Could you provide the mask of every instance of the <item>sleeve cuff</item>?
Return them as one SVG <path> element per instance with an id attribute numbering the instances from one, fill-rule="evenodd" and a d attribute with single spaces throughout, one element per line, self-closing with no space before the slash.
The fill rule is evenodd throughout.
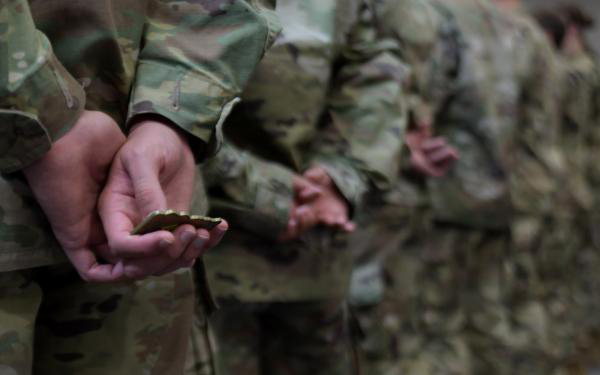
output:
<path id="1" fill-rule="evenodd" d="M 294 198 L 293 185 L 294 173 L 283 166 L 256 158 L 232 148 L 225 142 L 224 148 L 218 155 L 202 167 L 209 190 L 223 191 L 223 199 L 211 199 L 211 207 L 214 213 L 221 215 L 236 225 L 254 233 L 275 239 L 286 229 L 292 203 Z"/>
<path id="2" fill-rule="evenodd" d="M 277 165 L 269 164 L 262 167 L 258 164 L 249 179 L 256 181 L 250 181 L 250 186 L 255 185 L 256 187 L 253 210 L 259 215 L 270 219 L 272 223 L 273 233 L 278 236 L 287 228 L 290 212 L 291 205 L 294 199 L 293 184 L 293 180 L 294 174 L 290 171 Z"/>
<path id="3" fill-rule="evenodd" d="M 324 168 L 340 192 L 351 206 L 351 211 L 355 212 L 357 208 L 361 206 L 363 199 L 369 188 L 367 179 L 353 166 L 347 161 L 341 158 L 330 157 L 332 158 L 321 158 L 313 160 L 312 165 Z"/>
<path id="4" fill-rule="evenodd" d="M 83 112 L 85 104 L 85 92 L 81 86 L 51 53 L 49 59 L 36 71 L 22 80 L 13 82 L 10 92 L 0 99 L 0 119 L 2 136 L 0 142 L 0 172 L 7 173 L 19 170 L 29 165 L 44 155 L 51 147 L 53 143 L 72 128 Z"/>
<path id="5" fill-rule="evenodd" d="M 235 93 L 225 87 L 209 77 L 190 72 L 183 69 L 173 68 L 155 62 L 141 62 L 137 69 L 137 77 L 131 97 L 128 118 L 128 125 L 135 116 L 143 114 L 157 114 L 166 118 L 184 130 L 195 139 L 199 140 L 203 150 L 195 150 L 201 158 L 214 155 L 219 149 L 222 143 L 221 126 L 239 99 L 235 97 Z"/>

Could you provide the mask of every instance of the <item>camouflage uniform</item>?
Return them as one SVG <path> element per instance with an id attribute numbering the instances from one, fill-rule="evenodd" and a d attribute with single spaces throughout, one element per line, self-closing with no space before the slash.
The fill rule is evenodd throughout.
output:
<path id="1" fill-rule="evenodd" d="M 385 276 L 394 290 L 383 304 L 395 302 L 396 313 L 379 319 L 387 329 L 396 329 L 397 337 L 384 345 L 396 351 L 396 364 L 372 373 L 462 374 L 473 373 L 548 373 L 557 366 L 549 360 L 547 317 L 534 256 L 536 234 L 528 225 L 539 228 L 550 213 L 561 164 L 554 145 L 552 118 L 553 57 L 542 33 L 522 16 L 504 14 L 487 1 L 471 0 L 429 2 L 440 15 L 458 27 L 458 35 L 446 46 L 457 65 L 441 70 L 442 86 L 434 74 L 430 76 L 421 102 L 430 104 L 436 131 L 458 149 L 461 157 L 446 177 L 427 180 L 427 188 L 433 216 L 432 228 L 414 234 L 418 237 L 406 243 L 388 258 Z M 434 55 L 428 66 L 437 65 Z"/>
<path id="2" fill-rule="evenodd" d="M 377 40 L 370 11 L 360 0 L 314 0 L 302 2 L 278 1 L 276 10 L 284 26 L 282 34 L 260 65 L 243 96 L 244 101 L 235 109 L 224 128 L 228 143 L 207 170 L 207 183 L 213 193 L 211 204 L 214 212 L 228 218 L 237 230 L 227 237 L 218 251 L 207 256 L 207 268 L 210 284 L 222 308 L 214 317 L 218 348 L 226 373 L 298 373 L 349 374 L 351 366 L 343 303 L 348 284 L 352 258 L 346 248 L 346 237 L 324 228 L 316 228 L 295 241 L 280 243 L 275 239 L 285 229 L 293 199 L 292 178 L 314 164 L 322 166 L 332 178 L 340 191 L 357 213 L 364 193 L 373 185 L 385 186 L 398 168 L 405 122 L 401 91 L 404 68 L 393 54 L 395 43 L 385 40 Z M 243 134 L 231 131 L 236 123 L 243 123 L 247 133 Z M 233 315 L 240 320 L 238 324 L 230 324 Z"/>
<path id="3" fill-rule="evenodd" d="M 590 216 L 590 227 L 589 237 L 591 245 L 586 247 L 579 263 L 586 272 L 577 273 L 577 275 L 584 275 L 583 280 L 579 285 L 579 289 L 585 293 L 584 301 L 588 302 L 591 306 L 587 306 L 587 311 L 595 315 L 586 315 L 586 318 L 593 320 L 587 324 L 589 329 L 581 341 L 586 349 L 588 359 L 586 362 L 598 366 L 600 355 L 600 325 L 596 319 L 600 308 L 596 297 L 600 288 L 600 278 L 597 271 L 600 266 L 600 170 L 597 160 L 600 147 L 600 127 L 598 126 L 600 117 L 600 71 L 596 58 L 588 52 L 583 55 L 565 57 L 570 60 L 581 78 L 577 81 L 585 87 L 584 91 L 591 91 L 591 102 L 589 106 L 590 124 L 585 142 L 586 158 L 586 175 L 593 198 Z"/>
<path id="4" fill-rule="evenodd" d="M 574 56 L 564 56 L 563 60 L 577 73 L 573 75 L 573 83 L 578 83 L 577 87 L 584 92 L 590 103 L 585 105 L 590 125 L 586 129 L 585 156 L 586 175 L 594 198 L 592 211 L 591 230 L 592 239 L 595 247 L 600 248 L 600 211 L 600 196 L 598 193 L 600 190 L 600 168 L 597 162 L 598 153 L 600 152 L 600 126 L 598 126 L 598 120 L 600 117 L 600 70 L 596 58 L 588 53 Z M 572 103 L 576 104 L 578 101 L 574 97 Z"/>
<path id="5" fill-rule="evenodd" d="M 436 218 L 436 227 L 446 231 L 449 246 L 447 251 L 455 261 L 454 273 L 459 275 L 463 285 L 459 302 L 465 311 L 464 333 L 471 355 L 473 373 L 517 374 L 550 373 L 558 367 L 549 338 L 548 315 L 544 304 L 537 259 L 546 252 L 546 247 L 538 244 L 546 222 L 551 215 L 557 188 L 563 165 L 556 144 L 555 103 L 552 89 L 556 81 L 554 57 L 544 35 L 524 13 L 502 11 L 486 1 L 456 1 L 445 3 L 455 17 L 464 37 L 465 43 L 457 89 L 446 108 L 436 117 L 436 129 L 458 148 L 461 157 L 446 178 L 430 180 L 429 187 Z"/>
<path id="6" fill-rule="evenodd" d="M 596 205 L 592 188 L 597 180 L 594 175 L 596 163 L 594 159 L 596 143 L 595 134 L 597 125 L 597 92 L 600 82 L 596 62 L 585 50 L 580 53 L 561 51 L 559 56 L 561 79 L 559 98 L 559 106 L 561 113 L 560 144 L 564 151 L 568 169 L 567 180 L 556 212 L 557 232 L 562 233 L 557 251 L 547 256 L 543 269 L 545 278 L 544 283 L 547 290 L 548 308 L 551 314 L 553 331 L 557 334 L 555 342 L 562 344 L 559 348 L 565 356 L 574 354 L 571 363 L 584 367 L 590 356 L 597 361 L 598 350 L 599 306 L 596 296 L 600 283 L 597 271 L 600 261 L 598 246 L 594 237 L 596 233 L 594 214 Z"/>
<path id="7" fill-rule="evenodd" d="M 277 32 L 273 16 L 267 9 L 240 1 L 207 1 L 103 0 L 93 2 L 1 0 L 0 7 L 0 115 L 2 119 L 0 149 L 0 245 L 0 372 L 4 374 L 29 374 L 33 370 L 44 374 L 181 373 L 193 314 L 194 286 L 191 273 L 186 271 L 138 282 L 108 285 L 85 284 L 65 259 L 48 223 L 19 171 L 42 156 L 56 140 L 71 128 L 84 110 L 98 110 L 109 114 L 125 131 L 130 120 L 140 114 L 150 113 L 162 116 L 188 132 L 198 145 L 198 155 L 207 154 L 218 145 L 219 139 L 214 127 L 223 121 L 252 70 Z"/>
<path id="8" fill-rule="evenodd" d="M 437 242 L 426 240 L 433 237 L 431 210 L 424 177 L 412 172 L 406 164 L 402 169 L 399 181 L 388 190 L 375 192 L 369 196 L 368 210 L 352 239 L 352 246 L 357 262 L 352 279 L 350 300 L 356 331 L 355 336 L 362 374 L 399 374 L 451 372 L 464 373 L 469 361 L 465 343 L 456 332 L 464 318 L 460 310 L 451 310 L 457 302 L 452 291 L 458 291 L 458 285 L 447 277 L 451 258 L 436 253 Z M 381 33 L 393 37 L 400 43 L 402 56 L 410 68 L 410 76 L 406 83 L 409 100 L 411 124 L 431 123 L 433 114 L 452 90 L 459 65 L 461 37 L 453 18 L 435 3 L 417 0 L 390 1 L 378 2 L 377 12 L 380 22 Z M 440 293 L 440 283 L 445 286 L 444 293 Z"/>

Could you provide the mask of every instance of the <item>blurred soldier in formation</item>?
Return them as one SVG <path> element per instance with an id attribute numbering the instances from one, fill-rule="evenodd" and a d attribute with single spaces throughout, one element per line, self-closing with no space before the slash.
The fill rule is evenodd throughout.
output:
<path id="1" fill-rule="evenodd" d="M 431 212 L 427 195 L 425 176 L 440 177 L 457 157 L 457 151 L 448 146 L 444 138 L 432 136 L 432 117 L 453 83 L 458 61 L 458 31 L 450 18 L 442 16 L 432 3 L 416 0 L 376 2 L 375 13 L 379 21 L 380 34 L 396 39 L 400 45 L 400 53 L 410 70 L 405 84 L 409 107 L 409 126 L 399 179 L 389 190 L 377 189 L 368 195 L 365 211 L 350 242 L 356 263 L 353 274 L 349 298 L 353 319 L 353 332 L 359 360 L 361 374 L 419 374 L 443 371 L 460 373 L 468 362 L 465 344 L 456 335 L 455 314 L 445 306 L 445 302 L 455 303 L 450 284 L 441 294 L 440 285 L 448 266 L 442 259 L 431 257 L 432 253 L 424 250 L 431 233 Z"/>
<path id="2" fill-rule="evenodd" d="M 537 14 L 538 21 L 553 44 L 558 55 L 560 80 L 556 90 L 560 120 L 560 142 L 567 164 L 566 181 L 559 197 L 555 215 L 557 223 L 554 236 L 559 239 L 540 265 L 551 319 L 551 325 L 557 343 L 563 343 L 561 350 L 565 356 L 573 356 L 573 365 L 586 365 L 586 356 L 599 354 L 595 351 L 594 336 L 600 326 L 597 293 L 600 283 L 597 271 L 600 260 L 594 240 L 593 214 L 594 200 L 592 189 L 596 162 L 591 160 L 595 154 L 597 126 L 597 95 L 599 87 L 599 79 L 596 63 L 584 39 L 584 31 L 593 25 L 593 21 L 574 5 L 566 5 L 555 9 L 543 11 Z"/>
<path id="3" fill-rule="evenodd" d="M 546 316 L 534 257 L 537 241 L 547 217 L 551 216 L 557 181 L 562 171 L 561 157 L 554 144 L 556 135 L 553 123 L 553 95 L 554 69 L 553 56 L 543 34 L 519 8 L 519 1 L 498 1 L 498 7 L 485 0 L 421 1 L 419 5 L 429 4 L 448 25 L 456 25 L 457 32 L 441 39 L 444 64 L 456 63 L 429 77 L 430 89 L 438 93 L 431 97 L 434 133 L 444 137 L 460 152 L 460 159 L 451 167 L 447 176 L 427 179 L 426 184 L 431 213 L 431 228 L 403 246 L 392 250 L 402 262 L 388 261 L 390 277 L 396 284 L 389 300 L 411 294 L 416 298 L 406 298 L 396 306 L 398 317 L 381 319 L 388 329 L 395 328 L 398 338 L 393 342 L 399 355 L 396 373 L 442 373 L 547 374 L 560 365 L 552 361 Z M 427 35 L 427 30 L 413 30 L 416 36 Z M 434 53 L 431 66 L 440 67 Z M 417 244 L 417 251 L 411 250 L 411 244 Z M 416 254 L 410 263 L 410 252 Z M 397 18 L 392 24 L 400 24 Z"/>
<path id="4" fill-rule="evenodd" d="M 587 328 L 586 335 L 578 340 L 584 351 L 587 366 L 598 366 L 600 362 L 600 302 L 597 297 L 600 290 L 600 277 L 597 271 L 600 266 L 600 166 L 598 162 L 600 155 L 600 71 L 597 58 L 585 39 L 585 32 L 594 26 L 594 20 L 587 15 L 581 10 L 573 6 L 564 6 L 558 10 L 566 22 L 566 28 L 565 39 L 561 50 L 562 60 L 568 73 L 569 85 L 566 89 L 570 91 L 568 113 L 572 117 L 572 121 L 578 123 L 585 133 L 583 150 L 586 175 L 592 197 L 592 205 L 590 217 L 590 228 L 589 235 L 591 246 L 586 246 L 579 259 L 577 273 L 579 280 L 577 287 L 580 294 L 578 302 L 583 302 L 588 304 L 583 312 L 582 320 Z"/>
<path id="5" fill-rule="evenodd" d="M 555 69 L 552 51 L 543 34 L 520 7 L 520 1 L 500 0 L 492 2 L 476 0 L 443 2 L 459 27 L 463 39 L 458 77 L 444 108 L 437 113 L 434 124 L 435 130 L 459 150 L 461 157 L 446 177 L 428 180 L 429 193 L 434 212 L 434 239 L 438 239 L 435 250 L 453 260 L 453 267 L 449 273 L 458 290 L 458 304 L 464 317 L 462 330 L 471 356 L 468 371 L 475 373 L 514 374 L 548 374 L 557 367 L 550 355 L 545 308 L 541 300 L 539 279 L 534 255 L 539 252 L 538 241 L 547 219 L 552 213 L 557 182 L 562 172 L 562 159 L 555 144 L 554 103 L 551 89 L 555 81 Z"/>
<path id="6" fill-rule="evenodd" d="M 215 160 L 206 165 L 206 179 L 211 195 L 212 213 L 230 218 L 233 229 L 218 251 L 207 257 L 207 272 L 213 294 L 220 306 L 213 319 L 219 366 L 223 374 L 351 374 L 353 370 L 352 352 L 348 337 L 345 301 L 352 260 L 344 233 L 353 230 L 352 215 L 358 213 L 365 193 L 374 186 L 385 188 L 395 176 L 399 166 L 406 119 L 401 84 L 406 69 L 394 54 L 397 43 L 377 37 L 369 2 L 360 0 L 277 1 L 276 11 L 284 27 L 273 48 L 261 63 L 240 103 L 224 125 L 225 145 Z"/>
<path id="7" fill-rule="evenodd" d="M 0 140 L 0 272 L 0 374 L 141 374 L 145 373 L 178 374 L 182 373 L 194 306 L 194 285 L 189 268 L 205 249 L 216 243 L 226 229 L 226 224 L 210 232 L 185 225 L 172 232 L 160 231 L 142 236 L 130 235 L 132 229 L 152 210 L 189 210 L 194 189 L 198 189 L 194 153 L 199 161 L 219 144 L 214 132 L 277 31 L 266 9 L 241 1 L 178 1 L 106 0 L 89 2 L 0 0 Z M 132 281 L 154 275 L 166 275 L 136 282 Z"/>

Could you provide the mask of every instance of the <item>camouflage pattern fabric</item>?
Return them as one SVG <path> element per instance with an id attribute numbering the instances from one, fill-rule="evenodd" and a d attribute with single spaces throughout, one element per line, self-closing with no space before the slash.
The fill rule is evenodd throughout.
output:
<path id="1" fill-rule="evenodd" d="M 405 83 L 411 122 L 408 126 L 423 122 L 431 123 L 435 112 L 444 105 L 447 96 L 455 83 L 453 78 L 457 73 L 460 56 L 459 52 L 461 40 L 460 33 L 452 19 L 443 8 L 430 1 L 404 0 L 395 1 L 385 0 L 379 0 L 374 3 L 374 11 L 378 20 L 378 27 L 382 35 L 392 38 L 399 43 L 399 53 L 402 59 L 406 63 L 409 73 Z"/>
<path id="2" fill-rule="evenodd" d="M 192 322 L 192 311 L 194 307 L 194 284 L 189 270 L 177 272 L 167 276 L 129 284 L 105 285 L 80 283 L 76 272 L 69 265 L 59 265 L 19 271 L 1 273 L 0 302 L 0 373 L 5 374 L 73 374 L 141 374 L 145 373 L 168 374 L 182 374 L 185 352 L 180 349 L 185 348 Z"/>
<path id="3" fill-rule="evenodd" d="M 323 166 L 357 214 L 366 192 L 372 185 L 386 187 L 394 177 L 399 165 L 405 122 L 402 87 L 406 67 L 397 59 L 395 42 L 378 38 L 370 8 L 359 0 L 277 1 L 276 12 L 284 25 L 282 33 L 259 66 L 242 96 L 243 100 L 234 110 L 224 126 L 225 140 L 222 152 L 206 165 L 206 181 L 211 193 L 212 213 L 226 218 L 236 230 L 225 238 L 218 251 L 206 256 L 207 272 L 211 288 L 222 309 L 215 318 L 232 316 L 232 311 L 242 310 L 251 304 L 262 304 L 274 322 L 291 320 L 297 328 L 278 331 L 265 325 L 259 326 L 257 336 L 269 342 L 303 343 L 296 354 L 293 348 L 255 347 L 240 338 L 238 353 L 263 369 L 278 361 L 282 367 L 266 373 L 299 373 L 348 374 L 350 351 L 347 336 L 333 335 L 325 346 L 324 338 L 330 335 L 328 326 L 310 317 L 326 316 L 329 326 L 344 327 L 343 315 L 329 312 L 342 310 L 348 285 L 352 259 L 346 245 L 347 237 L 325 228 L 316 228 L 295 241 L 280 243 L 276 239 L 286 226 L 293 199 L 292 177 L 315 165 Z M 236 335 L 226 323 L 216 326 L 216 338 Z"/>
<path id="4" fill-rule="evenodd" d="M 486 1 L 456 1 L 445 4 L 456 18 L 465 39 L 466 46 L 459 84 L 462 90 L 444 115 L 437 118 L 436 126 L 459 150 L 462 157 L 446 178 L 430 183 L 433 204 L 442 215 L 438 218 L 459 228 L 466 226 L 478 231 L 473 240 L 453 249 L 457 256 L 465 255 L 467 277 L 464 305 L 467 312 L 465 335 L 473 359 L 472 366 L 474 373 L 516 374 L 525 373 L 549 374 L 559 368 L 561 358 L 552 351 L 547 309 L 544 304 L 537 257 L 546 253 L 546 246 L 540 246 L 535 240 L 545 229 L 546 218 L 550 217 L 563 163 L 556 144 L 555 104 L 552 89 L 555 81 L 554 57 L 543 34 L 525 14 L 496 9 Z"/>
<path id="5" fill-rule="evenodd" d="M 207 284 L 206 275 L 204 267 L 198 266 L 194 272 L 196 288 L 196 300 L 194 306 L 194 316 L 192 319 L 191 331 L 189 333 L 187 350 L 184 367 L 185 366 L 183 374 L 188 375 L 213 375 L 217 372 L 215 360 L 215 350 L 216 346 L 214 337 L 210 328 L 208 317 L 214 312 L 214 301 Z"/>
<path id="6" fill-rule="evenodd" d="M 432 78 L 423 82 L 447 82 L 415 93 L 432 113 L 436 130 L 458 148 L 461 158 L 445 178 L 428 180 L 427 189 L 432 207 L 433 226 L 399 248 L 386 260 L 383 274 L 386 285 L 392 292 L 379 305 L 360 308 L 375 315 L 370 319 L 358 315 L 365 325 L 375 321 L 387 342 L 379 344 L 387 360 L 377 362 L 366 346 L 364 357 L 374 373 L 464 374 L 475 373 L 507 374 L 558 373 L 564 368 L 564 353 L 558 353 L 541 282 L 539 256 L 546 255 L 550 245 L 540 245 L 537 238 L 551 228 L 548 224 L 556 197 L 556 186 L 563 177 L 562 160 L 555 143 L 557 131 L 553 122 L 555 103 L 552 88 L 555 81 L 553 55 L 541 32 L 523 14 L 507 14 L 485 1 L 458 0 L 450 2 L 429 2 L 442 16 L 450 18 L 459 29 L 458 43 L 446 44 L 451 56 L 457 56 L 454 74 L 437 76 L 425 70 Z M 413 298 L 403 299 L 397 296 L 410 295 L 411 285 L 418 285 Z M 436 67 L 435 56 L 428 66 Z"/>
<path id="7" fill-rule="evenodd" d="M 405 121 L 402 91 L 399 83 L 404 79 L 405 69 L 394 54 L 396 47 L 392 41 L 376 39 L 372 17 L 365 9 L 360 20 L 360 1 L 345 0 L 303 5 L 278 3 L 277 13 L 290 30 L 285 30 L 260 65 L 243 95 L 243 102 L 237 106 L 224 126 L 224 132 L 227 136 L 227 147 L 206 168 L 208 186 L 219 193 L 213 196 L 231 204 L 222 210 L 234 210 L 228 218 L 239 222 L 244 229 L 255 230 L 244 215 L 239 221 L 236 215 L 255 214 L 265 225 L 268 218 L 273 217 L 275 233 L 261 233 L 273 239 L 282 229 L 282 218 L 288 218 L 283 211 L 289 207 L 291 175 L 303 172 L 306 168 L 317 164 L 325 168 L 349 203 L 357 207 L 371 183 L 386 186 L 394 177 L 399 164 Z M 299 89 L 291 90 L 281 82 L 295 82 Z M 313 57 L 313 48 L 323 51 L 322 56 Z M 246 124 L 241 131 L 234 125 L 241 122 Z M 311 31 L 315 28 L 320 31 L 318 36 Z M 213 207 L 221 209 L 222 202 Z M 319 40 L 317 36 L 325 37 L 326 41 Z M 260 179 L 260 175 L 267 173 L 266 178 Z"/>
<path id="8" fill-rule="evenodd" d="M 348 375 L 354 373 L 352 353 L 349 346 L 346 310 L 340 306 L 339 299 L 309 302 L 240 304 L 233 306 L 228 306 L 210 317 L 216 338 L 217 369 L 219 374 L 237 374 L 241 373 L 251 375 L 307 374 L 311 373 Z"/>
<path id="9" fill-rule="evenodd" d="M 599 307 L 597 303 L 598 300 L 594 297 L 600 289 L 600 280 L 596 271 L 600 265 L 600 202 L 599 198 L 600 176 L 600 170 L 596 161 L 600 147 L 600 134 L 598 124 L 598 120 L 600 113 L 600 73 L 597 60 L 588 53 L 584 56 L 570 56 L 570 58 L 581 73 L 579 82 L 586 85 L 592 93 L 592 102 L 590 106 L 590 114 L 592 119 L 586 143 L 587 154 L 586 167 L 588 182 L 594 198 L 590 216 L 590 238 L 591 246 L 587 246 L 581 259 L 584 267 L 578 270 L 577 275 L 586 275 L 581 282 L 579 290 L 586 292 L 583 300 L 591 304 L 588 309 L 597 313 Z M 592 328 L 581 341 L 586 344 L 586 365 L 591 364 L 597 368 L 600 356 L 600 330 L 597 321 L 591 322 Z M 579 70 L 583 66 L 587 69 Z M 581 272 L 583 268 L 587 272 Z M 586 316 L 587 319 L 593 316 Z"/>
<path id="10" fill-rule="evenodd" d="M 556 233 L 563 234 L 556 240 L 557 249 L 546 257 L 544 264 L 549 310 L 552 314 L 552 324 L 560 335 L 555 340 L 562 343 L 562 351 L 575 357 L 570 361 L 582 368 L 597 363 L 599 343 L 598 338 L 600 323 L 598 319 L 599 305 L 596 297 L 600 281 L 597 274 L 600 258 L 599 248 L 594 240 L 595 228 L 594 214 L 597 210 L 594 191 L 596 163 L 592 161 L 596 151 L 595 134 L 598 114 L 597 92 L 600 84 L 597 65 L 593 57 L 584 50 L 578 52 L 574 51 L 559 51 L 560 62 L 561 84 L 559 96 L 561 115 L 560 144 L 565 152 L 568 169 L 568 187 L 559 202 Z"/>
<path id="11" fill-rule="evenodd" d="M 461 332 L 465 319 L 465 313 L 457 302 L 464 287 L 463 275 L 455 272 L 457 261 L 447 251 L 445 231 L 433 232 L 430 201 L 424 179 L 411 172 L 406 164 L 401 171 L 400 179 L 391 188 L 371 194 L 365 215 L 360 218 L 358 228 L 351 241 L 356 264 L 353 274 L 349 300 L 352 311 L 354 338 L 362 374 L 411 374 L 466 373 L 470 363 L 468 350 Z M 412 125 L 432 122 L 435 111 L 442 106 L 453 87 L 458 67 L 461 39 L 454 21 L 432 3 L 425 1 L 378 1 L 376 9 L 382 34 L 395 38 L 400 44 L 400 54 L 407 63 L 410 71 L 406 86 Z"/>
<path id="12" fill-rule="evenodd" d="M 29 374 L 33 371 L 46 374 L 181 373 L 194 311 L 193 285 L 189 271 L 130 284 L 106 285 L 89 285 L 82 282 L 65 260 L 48 224 L 19 170 L 41 157 L 53 143 L 71 128 L 84 110 L 97 110 L 109 114 L 125 131 L 133 118 L 144 113 L 158 115 L 186 131 L 199 160 L 214 153 L 221 143 L 221 126 L 254 68 L 279 31 L 278 21 L 272 12 L 258 2 L 235 0 L 212 1 L 102 0 L 93 2 L 1 0 L 0 5 L 0 153 L 0 299 L 1 373 Z M 207 306 L 202 298 L 196 312 L 202 317 Z M 204 346 L 197 356 L 211 359 L 211 354 Z M 198 202 L 206 202 L 204 190 L 199 188 Z"/>
<path id="13" fill-rule="evenodd" d="M 460 303 L 465 286 L 465 274 L 457 274 L 458 261 L 447 251 L 451 245 L 447 243 L 453 233 L 446 233 L 438 228 L 436 232 L 432 231 L 430 213 L 423 187 L 408 179 L 397 185 L 393 191 L 395 200 L 390 192 L 384 204 L 375 205 L 373 221 L 354 235 L 353 247 L 359 264 L 354 270 L 350 293 L 355 341 L 358 354 L 361 373 L 369 375 L 386 374 L 436 374 L 440 373 L 457 374 L 467 373 L 470 365 L 469 352 L 461 330 L 464 326 L 466 315 Z M 454 238 L 457 243 L 466 243 L 466 236 Z"/>
<path id="14" fill-rule="evenodd" d="M 565 57 L 565 59 L 571 60 L 576 67 L 578 72 L 582 67 L 586 67 L 576 76 L 581 77 L 577 82 L 591 86 L 584 89 L 591 91 L 591 104 L 585 107 L 590 110 L 591 122 L 592 125 L 588 128 L 589 132 L 586 138 L 587 158 L 585 163 L 586 167 L 586 173 L 594 198 L 592 212 L 591 231 L 592 240 L 596 247 L 600 247 L 600 231 L 596 229 L 600 227 L 600 196 L 598 193 L 600 185 L 600 168 L 596 162 L 598 156 L 600 151 L 600 128 L 598 125 L 598 119 L 600 115 L 600 71 L 597 64 L 597 60 L 588 54 L 584 56 L 579 56 Z"/>
<path id="15" fill-rule="evenodd" d="M 274 14 L 262 6 L 228 0 L 208 2 L 139 0 L 121 1 L 103 0 L 88 4 L 78 4 L 71 1 L 45 1 L 3 0 L 0 4 L 0 61 L 0 115 L 2 119 L 0 150 L 0 171 L 4 173 L 19 170 L 44 154 L 55 140 L 70 129 L 84 109 L 104 111 L 125 129 L 132 118 L 140 114 L 152 113 L 162 116 L 184 129 L 196 140 L 195 148 L 199 157 L 214 151 L 218 147 L 220 130 L 215 132 L 231 109 L 256 64 L 276 35 L 278 28 Z M 56 261 L 56 245 L 49 231 L 37 229 L 27 241 L 17 241 L 9 234 L 2 242 L 3 250 L 0 256 L 0 270 L 7 271 L 49 264 Z M 26 226 L 41 221 L 40 212 L 25 188 L 19 185 L 15 176 L 3 174 L 0 196 L 10 195 L 17 198 L 16 202 L 2 207 L 3 222 L 15 227 Z M 64 23 L 65 16 L 72 22 Z"/>
<path id="16" fill-rule="evenodd" d="M 349 257 L 337 239 L 328 230 L 317 230 L 290 244 L 280 244 L 273 241 L 285 226 L 292 201 L 291 181 L 294 173 L 300 173 L 310 165 L 319 165 L 325 168 L 343 195 L 354 207 L 358 207 L 370 183 L 385 186 L 394 176 L 399 164 L 405 121 L 400 85 L 405 68 L 392 53 L 394 44 L 375 38 L 373 22 L 367 12 L 360 20 L 361 3 L 351 1 L 329 1 L 299 6 L 295 3 L 279 2 L 277 12 L 283 23 L 289 25 L 261 63 L 243 96 L 244 100 L 234 111 L 224 127 L 228 145 L 217 157 L 206 166 L 207 186 L 216 193 L 211 204 L 213 211 L 245 229 L 226 237 L 219 253 L 207 256 L 209 277 L 218 294 L 249 302 L 329 298 L 333 295 L 342 296 L 347 288 Z M 316 27 L 326 40 L 325 44 L 310 31 Z M 254 272 L 279 267 L 287 272 Z M 245 123 L 244 131 L 233 130 L 236 123 Z M 282 82 L 293 82 L 297 90 L 291 90 Z M 324 52 L 313 58 L 313 48 Z M 279 279 L 286 283 L 278 284 L 271 281 Z M 337 63 L 340 71 L 333 71 Z"/>
<path id="17" fill-rule="evenodd" d="M 436 126 L 459 150 L 461 158 L 447 177 L 430 183 L 432 198 L 438 220 L 456 227 L 457 234 L 465 227 L 474 230 L 473 239 L 451 249 L 455 257 L 465 257 L 459 264 L 466 268 L 453 271 L 467 273 L 463 304 L 466 311 L 465 337 L 472 356 L 472 372 L 477 373 L 513 374 L 550 373 L 559 367 L 559 358 L 550 349 L 548 315 L 543 300 L 536 254 L 543 254 L 546 248 L 534 242 L 551 212 L 562 165 L 556 144 L 555 107 L 552 89 L 555 81 L 554 58 L 545 37 L 526 15 L 498 10 L 486 1 L 456 1 L 445 4 L 455 17 L 465 39 L 464 65 L 458 80 L 460 89 L 447 111 L 436 118 Z"/>

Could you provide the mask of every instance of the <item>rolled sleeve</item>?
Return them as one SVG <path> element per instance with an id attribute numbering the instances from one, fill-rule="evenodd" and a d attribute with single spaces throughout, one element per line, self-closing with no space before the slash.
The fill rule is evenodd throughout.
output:
<path id="1" fill-rule="evenodd" d="M 225 141 L 223 147 L 217 155 L 204 165 L 203 170 L 207 185 L 212 190 L 218 189 L 220 193 L 212 203 L 212 210 L 246 230 L 259 234 L 263 237 L 276 238 L 286 229 L 291 207 L 294 201 L 293 184 L 294 173 L 284 166 L 264 160 L 244 151 Z"/>
<path id="2" fill-rule="evenodd" d="M 130 102 L 128 121 L 140 114 L 157 114 L 167 118 L 203 144 L 205 148 L 199 155 L 212 155 L 218 150 L 221 140 L 216 129 L 226 118 L 261 57 L 272 42 L 279 29 L 276 19 L 267 8 L 238 0 L 233 2 L 227 1 L 217 1 L 209 4 L 175 1 L 152 1 L 143 44 L 140 54 Z"/>
<path id="3" fill-rule="evenodd" d="M 22 169 L 42 156 L 51 148 L 52 144 L 72 127 L 80 116 L 85 104 L 85 94 L 83 89 L 57 59 L 53 53 L 51 45 L 45 35 L 36 29 L 30 14 L 27 1 L 12 0 L 0 10 L 0 80 L 0 172 L 6 173 Z"/>

